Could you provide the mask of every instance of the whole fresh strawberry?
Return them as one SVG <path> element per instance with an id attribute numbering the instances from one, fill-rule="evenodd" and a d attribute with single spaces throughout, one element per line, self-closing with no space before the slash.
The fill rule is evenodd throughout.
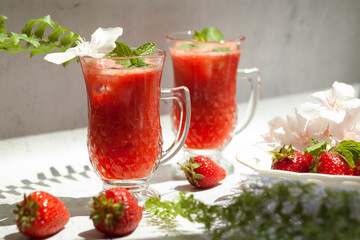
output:
<path id="1" fill-rule="evenodd" d="M 357 163 L 355 169 L 354 167 L 353 175 L 358 176 L 360 176 L 360 159 L 357 159 Z"/>
<path id="2" fill-rule="evenodd" d="M 17 204 L 17 209 L 13 211 L 16 215 L 16 218 L 15 218 L 17 226 L 20 232 L 28 236 L 33 237 L 41 238 L 50 236 L 54 234 L 63 229 L 66 224 L 69 220 L 70 216 L 68 211 L 63 203 L 58 199 L 52 195 L 46 192 L 41 191 L 37 191 L 27 195 L 29 196 L 24 195 L 24 200 Z"/>
<path id="3" fill-rule="evenodd" d="M 314 157 L 314 164 L 312 167 L 311 171 L 317 173 L 329 174 L 334 175 L 356 175 L 357 170 L 356 166 L 359 165 L 360 147 L 360 143 L 352 140 L 348 140 L 340 142 L 339 144 L 328 149 L 328 145 L 327 141 L 319 142 L 313 139 L 311 145 L 308 149 L 304 150 Z"/>
<path id="4" fill-rule="evenodd" d="M 193 185 L 198 188 L 209 188 L 217 185 L 219 181 L 223 180 L 226 176 L 226 171 L 220 166 L 208 157 L 202 156 L 197 156 L 195 157 L 191 157 L 184 166 L 180 164 L 185 173 L 187 180 Z"/>
<path id="5" fill-rule="evenodd" d="M 117 236 L 124 236 L 129 234 L 133 232 L 137 227 L 139 223 L 142 218 L 142 208 L 138 204 L 135 198 L 125 189 L 121 187 L 114 187 L 104 192 L 97 197 L 94 197 L 92 206 L 90 207 L 92 211 L 90 217 L 93 221 L 95 228 L 99 231 L 104 233 L 108 235 Z"/>
<path id="6" fill-rule="evenodd" d="M 342 156 L 336 153 L 335 153 L 326 152 L 319 155 L 319 158 L 316 164 L 314 172 L 326 174 L 337 175 L 346 175 L 350 171 L 349 166 Z"/>
<path id="7" fill-rule="evenodd" d="M 310 170 L 310 168 L 312 164 L 313 158 L 312 156 L 306 153 L 302 153 L 297 150 L 293 149 L 291 145 L 289 147 L 285 148 L 285 146 L 283 147 L 278 151 L 274 151 L 270 152 L 273 154 L 271 169 L 289 171 L 302 173 L 311 171 Z"/>

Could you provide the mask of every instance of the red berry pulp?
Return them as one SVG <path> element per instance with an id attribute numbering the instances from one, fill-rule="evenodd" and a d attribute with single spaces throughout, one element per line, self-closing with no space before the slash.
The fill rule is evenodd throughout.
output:
<path id="1" fill-rule="evenodd" d="M 186 86 L 190 90 L 191 100 L 191 121 L 188 135 L 184 147 L 192 149 L 220 149 L 226 146 L 231 139 L 236 119 L 236 73 L 241 51 L 240 49 L 224 52 L 216 52 L 196 51 L 185 49 L 174 48 L 170 48 L 173 63 L 175 86 Z M 174 104 L 172 110 L 172 116 L 173 122 L 176 128 L 178 127 L 180 118 L 180 108 Z"/>
<path id="2" fill-rule="evenodd" d="M 88 147 L 90 160 L 96 171 L 102 179 L 131 179 L 142 178 L 150 176 L 161 155 L 161 149 L 162 141 L 159 111 L 160 83 L 163 64 L 157 64 L 141 68 L 125 69 L 122 68 L 112 60 L 88 58 L 82 58 L 81 62 L 87 90 L 88 102 L 88 117 L 89 121 L 88 130 Z"/>

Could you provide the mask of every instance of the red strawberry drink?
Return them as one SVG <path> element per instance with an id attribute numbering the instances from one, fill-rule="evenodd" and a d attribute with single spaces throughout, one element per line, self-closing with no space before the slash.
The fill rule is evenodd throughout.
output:
<path id="1" fill-rule="evenodd" d="M 179 49 L 175 47 L 170 49 L 173 63 L 175 86 L 186 86 L 190 89 L 192 110 L 191 113 L 191 122 L 188 136 L 185 143 L 185 148 L 196 149 L 220 149 L 227 145 L 231 138 L 234 128 L 236 120 L 236 78 L 237 68 L 241 51 L 233 44 L 234 50 L 226 52 L 215 52 L 210 49 L 196 48 L 190 50 L 186 49 Z M 176 128 L 179 124 L 180 108 L 174 104 L 172 116 Z"/>
<path id="2" fill-rule="evenodd" d="M 87 90 L 88 104 L 88 148 L 90 160 L 96 172 L 103 181 L 105 189 L 116 185 L 124 187 L 133 192 L 141 192 L 145 198 L 137 197 L 140 202 L 155 193 L 148 189 L 148 182 L 159 163 L 168 161 L 181 149 L 186 137 L 190 121 L 190 116 L 186 116 L 186 110 L 190 108 L 190 96 L 188 90 L 183 87 L 172 89 L 161 89 L 160 84 L 165 55 L 165 51 L 158 50 L 153 54 L 148 56 L 132 57 L 107 57 L 101 58 L 81 57 L 80 59 Z M 185 134 L 179 135 L 169 149 L 162 151 L 162 135 L 159 110 L 159 101 L 164 98 L 177 100 L 184 111 L 185 126 L 183 126 Z"/>
<path id="3" fill-rule="evenodd" d="M 221 153 L 222 149 L 229 143 L 234 133 L 236 134 L 243 130 L 249 123 L 253 115 L 255 109 L 258 96 L 258 88 L 259 78 L 254 78 L 258 70 L 251 70 L 248 72 L 255 75 L 246 77 L 253 83 L 253 88 L 248 109 L 242 123 L 237 125 L 236 84 L 239 70 L 238 65 L 242 49 L 242 45 L 245 39 L 244 37 L 225 37 L 225 39 L 236 39 L 234 40 L 195 40 L 191 37 L 199 33 L 189 32 L 171 34 L 166 37 L 169 44 L 173 65 L 175 86 L 185 86 L 190 90 L 191 100 L 191 121 L 188 136 L 184 145 L 185 155 L 185 159 L 190 156 L 203 155 L 211 158 L 218 163 L 230 173 L 233 168 L 232 164 L 228 167 L 225 159 L 222 158 Z M 172 110 L 172 120 L 174 127 L 178 128 L 180 121 L 179 117 L 180 110 L 179 106 L 173 105 Z M 207 35 L 202 37 L 212 38 L 213 29 L 208 28 L 201 31 Z M 222 34 L 218 32 L 214 34 Z"/>
<path id="4" fill-rule="evenodd" d="M 148 67 L 142 67 L 126 69 L 112 60 L 84 57 L 81 60 L 88 96 L 88 116 L 89 120 L 88 131 L 88 145 L 90 160 L 99 175 L 104 179 L 129 179 L 149 177 L 157 163 L 161 155 L 161 148 L 162 142 L 159 112 L 160 83 L 162 70 L 162 64 L 153 65 Z"/>

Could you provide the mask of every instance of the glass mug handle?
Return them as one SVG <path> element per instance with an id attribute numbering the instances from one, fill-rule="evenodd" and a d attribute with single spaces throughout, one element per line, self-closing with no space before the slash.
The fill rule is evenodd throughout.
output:
<path id="1" fill-rule="evenodd" d="M 162 157 L 160 161 L 160 164 L 166 163 L 168 161 L 180 150 L 185 142 L 189 130 L 191 114 L 191 110 L 190 93 L 187 87 L 181 86 L 182 87 L 170 88 L 161 88 L 160 92 L 161 92 L 160 100 L 176 100 L 180 107 L 181 111 L 180 121 L 178 130 L 174 141 L 168 149 L 162 152 Z"/>
<path id="2" fill-rule="evenodd" d="M 244 118 L 239 122 L 235 128 L 234 133 L 237 134 L 244 130 L 253 118 L 259 99 L 260 91 L 260 86 L 261 82 L 260 73 L 258 68 L 248 68 L 244 69 L 238 69 L 237 72 L 238 80 L 239 78 L 243 79 L 247 79 L 250 82 L 251 88 L 250 96 L 246 112 Z"/>

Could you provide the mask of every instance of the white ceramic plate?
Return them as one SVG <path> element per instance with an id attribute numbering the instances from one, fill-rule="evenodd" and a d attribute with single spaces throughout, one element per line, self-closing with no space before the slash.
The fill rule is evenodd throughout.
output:
<path id="1" fill-rule="evenodd" d="M 278 170 L 271 170 L 271 158 L 266 156 L 261 158 L 254 157 L 252 158 L 244 159 L 242 154 L 240 152 L 236 157 L 237 161 L 243 165 L 265 176 L 273 177 L 277 177 L 295 180 L 307 183 L 314 183 L 322 186 L 343 187 L 348 187 L 360 189 L 360 176 L 333 175 L 313 173 L 300 173 Z"/>

